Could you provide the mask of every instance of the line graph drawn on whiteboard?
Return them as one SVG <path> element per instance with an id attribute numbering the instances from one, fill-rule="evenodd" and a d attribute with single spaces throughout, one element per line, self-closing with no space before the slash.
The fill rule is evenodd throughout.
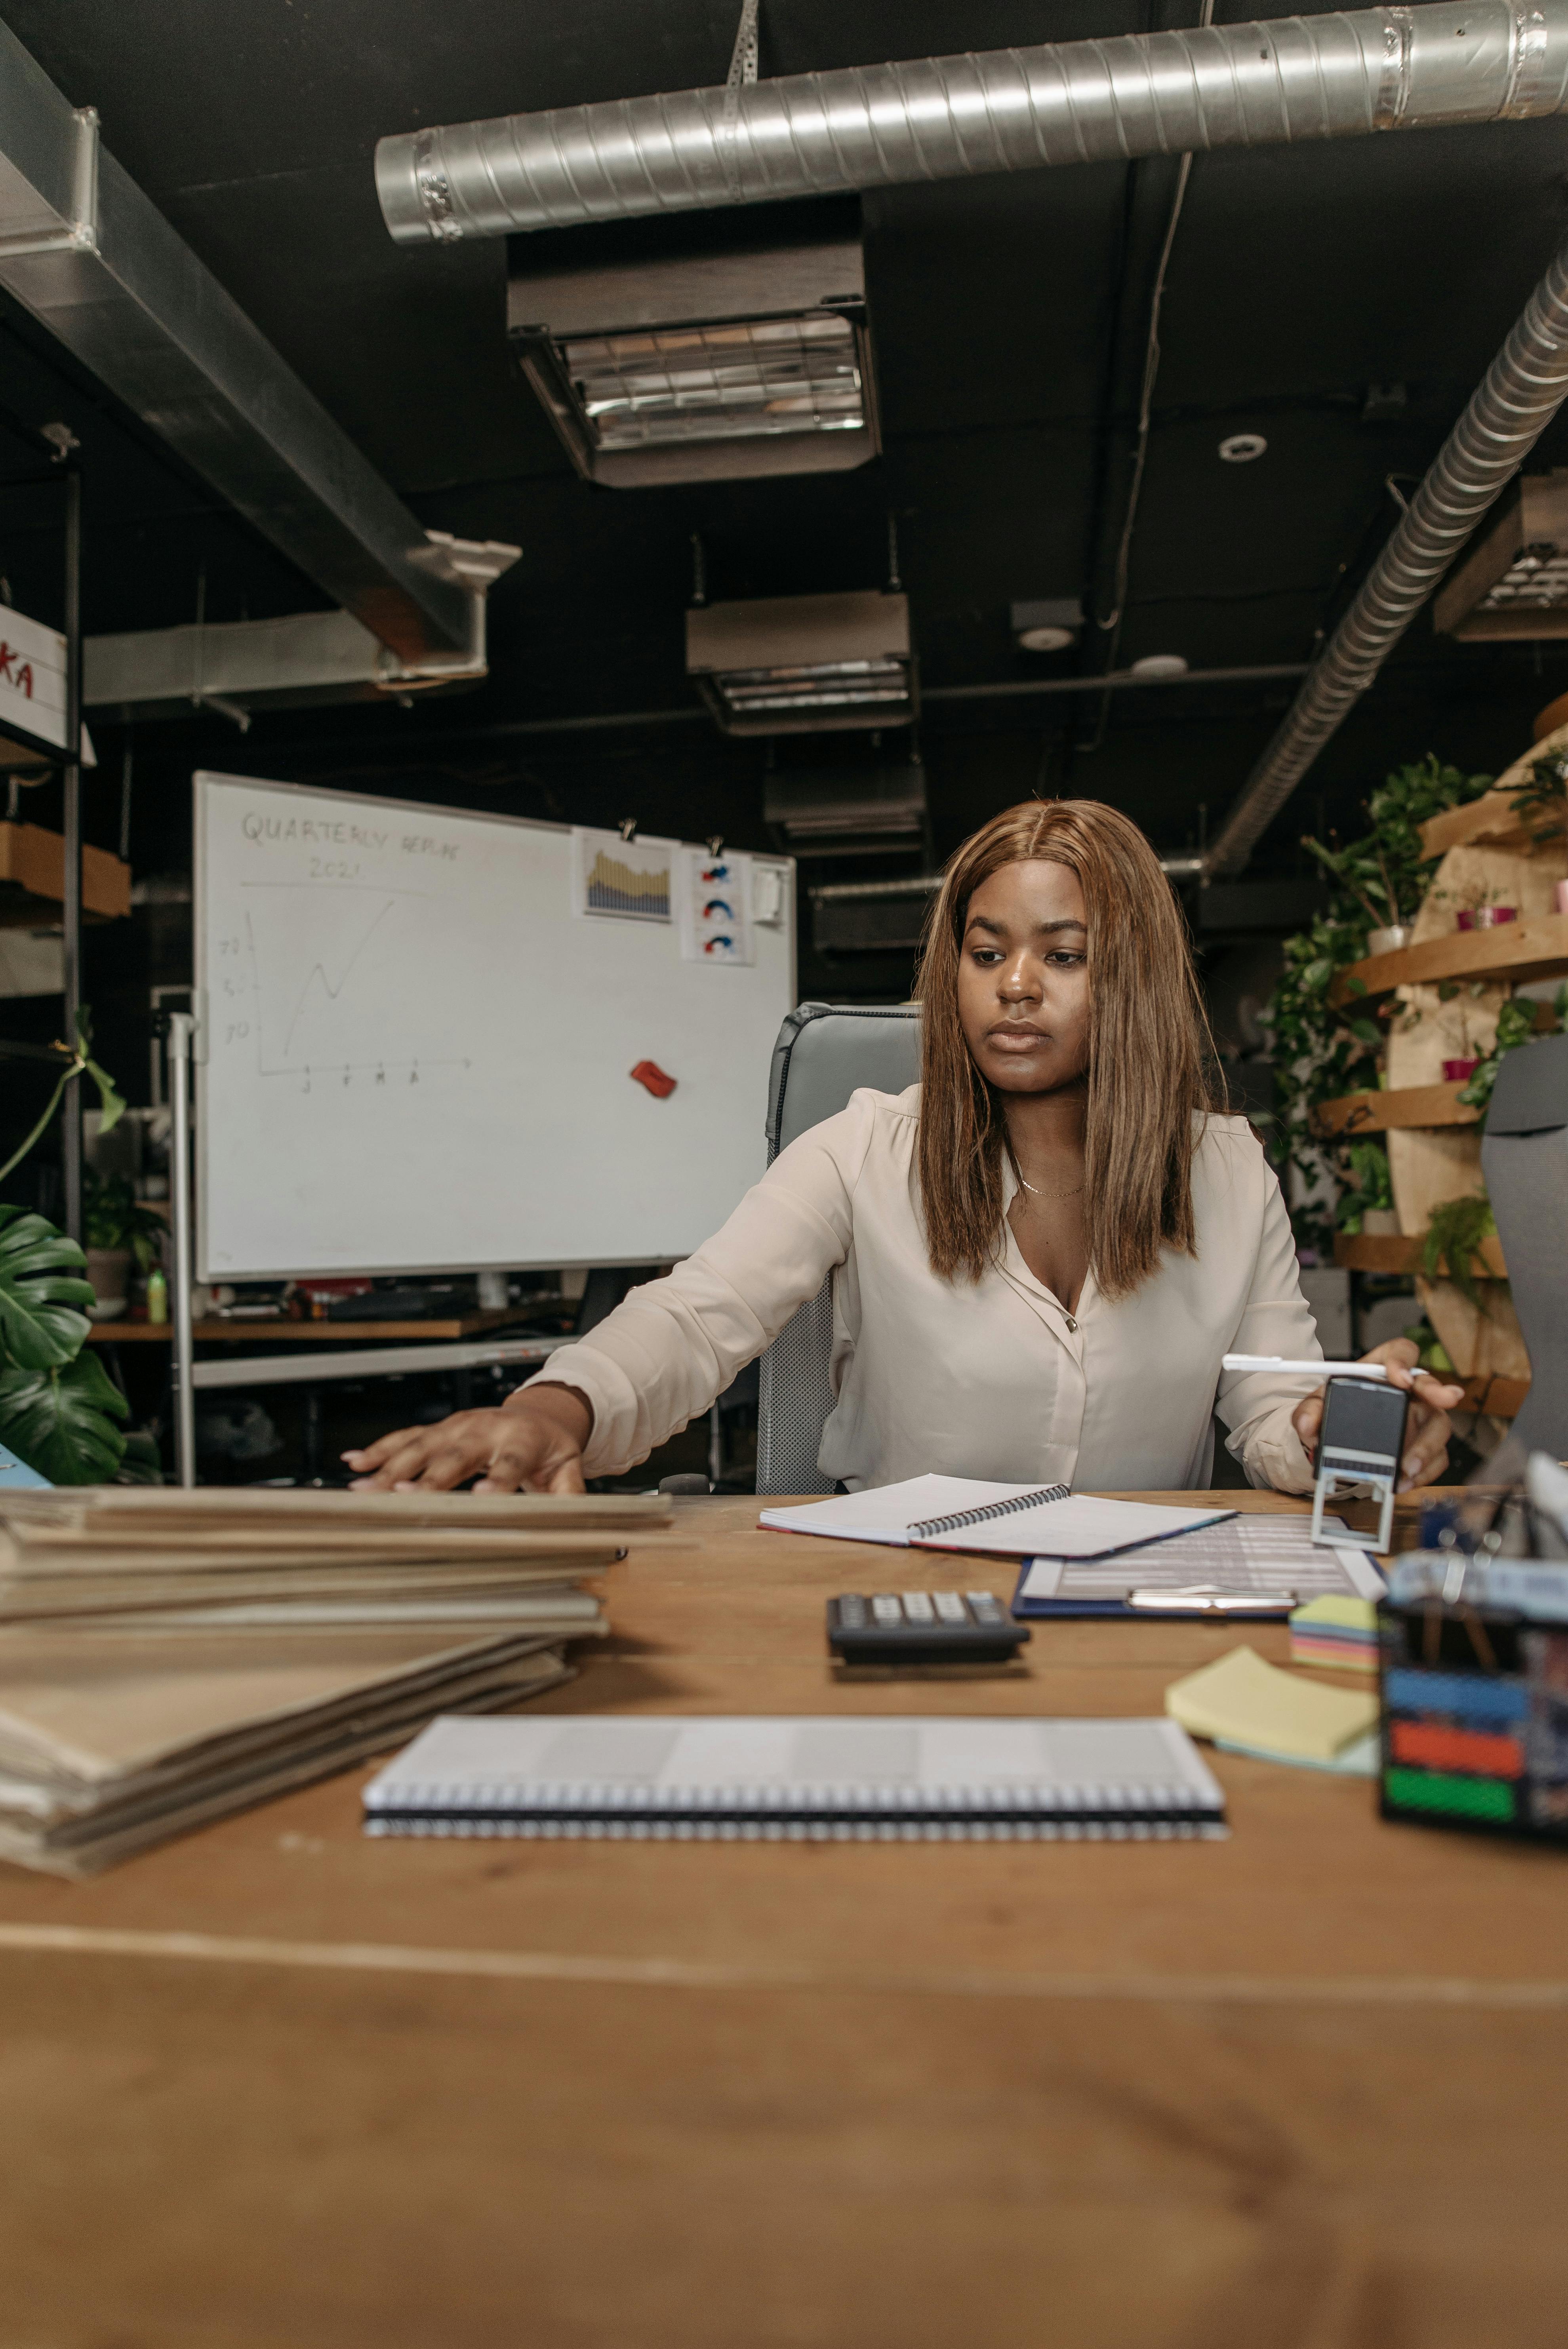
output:
<path id="1" fill-rule="evenodd" d="M 427 893 L 365 884 L 242 883 L 247 896 L 241 929 L 217 938 L 213 1023 L 221 1045 L 253 1050 L 258 1076 L 293 1080 L 304 1094 L 329 1083 L 337 1091 L 366 1080 L 373 1086 L 417 1084 L 436 1070 L 469 1070 L 472 1060 L 449 1050 L 449 1034 L 431 1031 L 428 1050 L 420 1050 L 424 992 L 417 982 L 418 958 L 399 936 L 401 901 L 422 898 Z M 365 901 L 346 907 L 346 897 Z"/>

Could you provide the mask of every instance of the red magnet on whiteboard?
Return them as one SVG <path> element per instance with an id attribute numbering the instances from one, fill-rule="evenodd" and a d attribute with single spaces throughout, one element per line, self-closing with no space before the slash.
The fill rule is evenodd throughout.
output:
<path id="1" fill-rule="evenodd" d="M 677 1081 L 667 1074 L 652 1060 L 645 1059 L 638 1062 L 629 1073 L 634 1080 L 643 1084 L 653 1096 L 659 1099 L 667 1098 L 676 1090 Z"/>

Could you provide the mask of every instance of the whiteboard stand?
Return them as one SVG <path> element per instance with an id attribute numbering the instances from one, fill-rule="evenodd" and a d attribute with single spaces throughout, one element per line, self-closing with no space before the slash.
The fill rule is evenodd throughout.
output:
<path id="1" fill-rule="evenodd" d="M 168 1049 L 171 1108 L 170 1173 L 174 1272 L 170 1302 L 172 1319 L 172 1385 L 176 1473 L 181 1488 L 192 1488 L 196 1481 L 192 1313 L 192 1181 L 191 1139 L 191 1071 L 198 1021 L 191 1012 L 170 1014 Z"/>

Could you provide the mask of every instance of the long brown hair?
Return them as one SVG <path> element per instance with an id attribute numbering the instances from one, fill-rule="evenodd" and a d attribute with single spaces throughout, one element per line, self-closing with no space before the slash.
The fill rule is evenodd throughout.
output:
<path id="1" fill-rule="evenodd" d="M 924 1012 L 918 1161 L 930 1263 L 940 1277 L 980 1278 L 1001 1237 L 1006 1127 L 1001 1100 L 971 1059 L 958 1014 L 958 978 L 970 899 L 980 885 L 1008 864 L 1036 859 L 1060 864 L 1077 876 L 1086 903 L 1089 996 L 1086 1196 L 1090 1262 L 1100 1290 L 1110 1299 L 1131 1292 L 1156 1271 L 1162 1247 L 1195 1253 L 1191 1172 L 1199 1113 L 1212 1108 L 1204 1062 L 1208 1034 L 1184 926 L 1171 890 L 1145 836 L 1126 816 L 1094 800 L 1026 802 L 998 814 L 953 856 L 927 926 L 917 990 Z"/>

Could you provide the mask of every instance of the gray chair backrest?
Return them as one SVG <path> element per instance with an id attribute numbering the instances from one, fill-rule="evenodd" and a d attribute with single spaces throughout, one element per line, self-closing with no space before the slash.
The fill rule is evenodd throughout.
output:
<path id="1" fill-rule="evenodd" d="M 1568 1445 L 1568 1035 L 1538 1040 L 1501 1059 L 1484 1127 L 1481 1168 L 1510 1278 L 1511 1298 L 1530 1359 L 1531 1385 L 1511 1433 L 1526 1450 L 1543 1449 L 1557 1460 Z"/>
<path id="2" fill-rule="evenodd" d="M 897 1094 L 919 1079 L 920 1017 L 916 1007 L 844 1007 L 806 1002 L 787 1016 L 773 1051 L 767 1129 L 769 1164 L 801 1133 L 845 1108 L 853 1092 L 863 1087 Z M 827 1493 L 834 1488 L 817 1465 L 823 1427 L 835 1403 L 829 1375 L 832 1334 L 832 1284 L 830 1276 L 814 1299 L 800 1308 L 761 1358 L 758 1401 L 757 1488 L 759 1494 Z"/>

